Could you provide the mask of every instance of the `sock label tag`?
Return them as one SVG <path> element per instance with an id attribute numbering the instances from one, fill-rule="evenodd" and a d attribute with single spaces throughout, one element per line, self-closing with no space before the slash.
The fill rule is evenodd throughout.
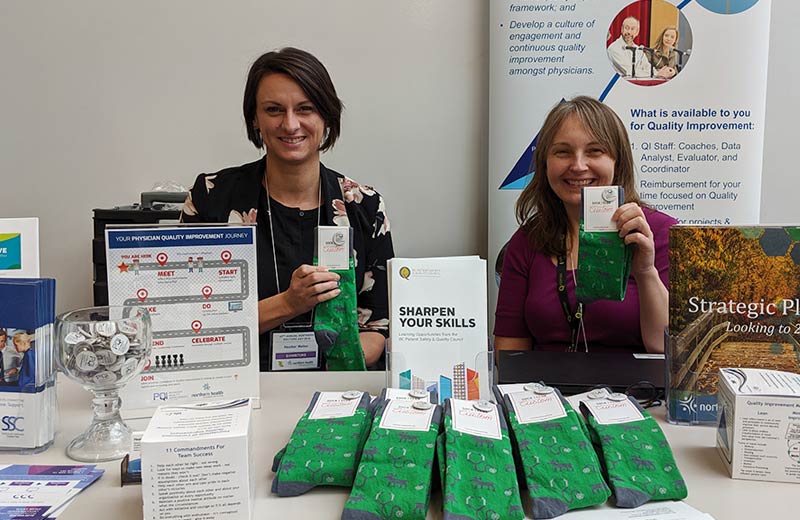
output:
<path id="1" fill-rule="evenodd" d="M 333 269 L 348 269 L 351 249 L 351 228 L 347 227 L 333 226 L 319 226 L 317 229 L 317 252 L 318 264 Z"/>
<path id="2" fill-rule="evenodd" d="M 453 430 L 472 435 L 502 440 L 502 434 L 498 409 L 495 405 L 487 412 L 479 410 L 474 407 L 474 401 L 470 401 L 450 398 L 452 414 L 452 426 Z"/>
<path id="3" fill-rule="evenodd" d="M 386 388 L 385 397 L 388 400 L 398 400 L 409 401 L 409 402 L 422 399 L 423 400 L 430 400 L 430 396 L 429 392 L 422 390 L 412 390 L 392 388 Z"/>
<path id="4" fill-rule="evenodd" d="M 620 201 L 624 199 L 621 186 L 603 186 L 601 187 L 586 187 L 582 188 L 582 206 L 583 228 L 585 232 L 616 232 L 617 228 L 616 224 L 611 218 L 620 205 Z"/>
<path id="5" fill-rule="evenodd" d="M 403 400 L 391 400 L 384 411 L 379 427 L 385 429 L 405 431 L 420 431 L 425 432 L 429 431 L 435 407 L 432 406 L 426 410 L 418 409 L 413 406 L 413 401 Z"/>
<path id="6" fill-rule="evenodd" d="M 342 392 L 320 392 L 318 399 L 309 415 L 309 419 L 324 419 L 352 417 L 361 401 L 360 397 L 356 399 L 349 398 L 345 398 Z"/>
<path id="7" fill-rule="evenodd" d="M 517 416 L 518 423 L 525 424 L 536 423 L 566 417 L 567 415 L 566 410 L 558 394 L 554 392 L 543 394 L 527 391 L 507 394 Z"/>
<path id="8" fill-rule="evenodd" d="M 622 400 L 612 400 L 607 397 L 595 399 L 587 399 L 582 402 L 591 412 L 598 423 L 605 425 L 633 422 L 644 420 L 644 417 L 639 410 L 627 397 Z"/>
<path id="9" fill-rule="evenodd" d="M 605 397 L 611 393 L 605 388 L 597 388 L 592 390 L 582 393 L 566 397 L 566 399 L 575 410 L 579 410 L 581 402 L 585 402 L 590 399 L 595 399 Z"/>
<path id="10" fill-rule="evenodd" d="M 525 391 L 526 383 L 517 383 L 513 384 L 498 384 L 497 386 L 502 396 L 517 392 L 521 392 Z"/>

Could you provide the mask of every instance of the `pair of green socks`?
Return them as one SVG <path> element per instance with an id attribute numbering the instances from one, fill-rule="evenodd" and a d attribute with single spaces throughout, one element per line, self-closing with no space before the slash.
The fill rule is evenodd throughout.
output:
<path id="1" fill-rule="evenodd" d="M 386 520 L 400 518 L 414 520 L 425 520 L 430 496 L 435 445 L 441 422 L 441 407 L 428 403 L 430 409 L 423 412 L 431 414 L 430 425 L 426 431 L 406 431 L 380 427 L 385 414 L 390 416 L 397 409 L 390 400 L 381 402 L 376 408 L 370 435 L 364 447 L 351 494 L 345 505 L 341 520 Z"/>
<path id="2" fill-rule="evenodd" d="M 524 472 L 525 483 L 532 501 L 534 519 L 554 518 L 570 510 L 588 507 L 604 503 L 610 497 L 610 491 L 603 477 L 600 465 L 583 420 L 556 388 L 545 391 L 553 394 L 552 398 L 560 400 L 566 416 L 537 422 L 520 422 L 512 397 L 506 394 L 503 398 L 515 443 Z M 536 395 L 526 391 L 523 395 Z"/>
<path id="3" fill-rule="evenodd" d="M 581 410 L 587 419 L 594 438 L 600 445 L 602 458 L 616 505 L 623 508 L 634 508 L 652 500 L 680 500 L 687 497 L 687 489 L 665 436 L 656 421 L 638 403 L 633 397 L 625 397 L 641 414 L 644 419 L 614 424 L 601 424 L 585 404 L 581 403 Z"/>
<path id="4" fill-rule="evenodd" d="M 282 497 L 302 495 L 317 486 L 351 486 L 353 481 L 363 445 L 369 433 L 371 415 L 368 410 L 370 399 L 369 393 L 356 392 L 359 401 L 353 416 L 345 417 L 312 419 L 310 416 L 322 394 L 316 391 L 307 409 L 296 425 L 287 445 L 274 458 L 272 469 L 276 474 L 272 483 L 272 492 Z"/>
<path id="5" fill-rule="evenodd" d="M 327 370 L 336 371 L 362 371 L 366 370 L 365 360 L 359 336 L 356 282 L 354 260 L 351 252 L 348 269 L 333 269 L 329 271 L 340 275 L 339 286 L 341 293 L 334 298 L 316 305 L 314 313 L 314 332 L 318 345 L 325 354 Z M 315 256 L 313 264 L 318 265 L 318 260 Z"/>
<path id="6" fill-rule="evenodd" d="M 578 283 L 576 287 L 576 298 L 585 303 L 601 299 L 617 301 L 622 301 L 626 293 L 632 258 L 632 247 L 624 245 L 624 240 L 615 232 L 584 232 L 584 223 L 581 219 L 579 234 Z"/>
<path id="7" fill-rule="evenodd" d="M 453 428 L 453 407 L 450 398 L 444 404 L 443 431 L 437 439 L 437 453 L 443 498 L 444 520 L 486 519 L 491 520 L 518 520 L 524 517 L 508 428 L 502 413 L 494 404 L 485 402 L 496 410 L 500 426 L 501 438 L 497 439 L 464 433 Z"/>

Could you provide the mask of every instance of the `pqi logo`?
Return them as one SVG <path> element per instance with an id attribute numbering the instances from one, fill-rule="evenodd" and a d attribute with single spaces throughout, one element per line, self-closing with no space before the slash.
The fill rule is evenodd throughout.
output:
<path id="1" fill-rule="evenodd" d="M 0 420 L 0 431 L 7 432 L 25 432 L 22 426 L 22 422 L 25 418 L 21 416 L 13 416 L 5 415 Z"/>

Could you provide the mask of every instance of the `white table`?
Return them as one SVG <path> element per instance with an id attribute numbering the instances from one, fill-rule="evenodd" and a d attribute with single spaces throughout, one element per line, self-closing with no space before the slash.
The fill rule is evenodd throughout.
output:
<path id="1" fill-rule="evenodd" d="M 262 408 L 253 411 L 254 429 L 253 447 L 258 469 L 256 477 L 257 495 L 256 518 L 263 519 L 313 518 L 317 520 L 339 519 L 349 492 L 342 488 L 318 488 L 301 497 L 279 498 L 270 494 L 272 457 L 286 442 L 297 420 L 306 408 L 314 390 L 333 391 L 351 389 L 365 390 L 376 395 L 385 384 L 385 375 L 381 373 L 262 373 L 261 378 Z M 797 484 L 736 480 L 729 477 L 714 447 L 715 429 L 706 427 L 675 426 L 665 423 L 663 407 L 651 412 L 661 423 L 670 443 L 689 490 L 687 503 L 700 510 L 714 515 L 717 520 L 769 520 L 797 518 L 795 499 L 800 490 Z M 141 487 L 137 485 L 120 486 L 120 463 L 116 461 L 100 464 L 107 471 L 100 480 L 79 496 L 60 518 L 64 520 L 84 520 L 88 518 L 109 518 L 123 520 L 142 518 Z M 90 418 L 89 394 L 73 382 L 62 379 L 58 381 L 60 419 L 55 445 L 43 453 L 31 456 L 0 454 L 0 463 L 43 464 L 75 464 L 63 454 L 66 444 L 88 426 Z M 427 518 L 441 519 L 438 500 L 434 500 Z M 131 423 L 137 430 L 142 424 Z"/>

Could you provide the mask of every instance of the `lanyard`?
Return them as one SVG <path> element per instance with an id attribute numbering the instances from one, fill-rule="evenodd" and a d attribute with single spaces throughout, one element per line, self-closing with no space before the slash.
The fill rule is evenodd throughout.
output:
<path id="1" fill-rule="evenodd" d="M 270 240 L 272 248 L 273 259 L 273 263 L 275 271 L 276 285 L 276 295 L 281 293 L 278 269 L 277 266 L 277 259 L 273 229 L 273 224 L 271 207 L 269 191 L 267 177 L 265 168 L 264 179 L 264 185 L 266 193 L 267 203 L 267 212 L 270 228 Z M 318 200 L 317 211 L 317 228 L 319 228 L 322 209 L 322 176 L 320 175 Z M 310 320 L 313 325 L 314 317 L 315 307 L 312 307 Z M 280 326 L 284 327 L 285 323 Z"/>
<path id="2" fill-rule="evenodd" d="M 570 330 L 570 335 L 571 341 L 568 351 L 576 351 L 577 346 L 578 334 L 583 314 L 583 302 L 577 302 L 574 312 L 570 307 L 566 289 L 566 255 L 559 255 L 557 258 L 557 286 L 558 296 Z"/>

